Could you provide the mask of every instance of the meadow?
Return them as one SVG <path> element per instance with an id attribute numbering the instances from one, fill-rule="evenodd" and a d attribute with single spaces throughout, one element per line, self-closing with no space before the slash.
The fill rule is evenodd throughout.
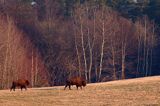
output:
<path id="1" fill-rule="evenodd" d="M 81 90 L 76 90 L 76 86 L 71 86 L 72 90 L 68 90 L 68 87 L 65 91 L 63 86 L 48 87 L 38 88 L 30 88 L 29 87 L 27 91 L 21 91 L 20 89 L 16 89 L 15 93 L 14 91 L 10 92 L 9 90 L 0 90 L 0 106 L 160 106 L 160 76 L 154 76 L 156 77 L 151 77 L 132 79 L 115 81 L 100 83 L 87 84 L 87 86 Z"/>

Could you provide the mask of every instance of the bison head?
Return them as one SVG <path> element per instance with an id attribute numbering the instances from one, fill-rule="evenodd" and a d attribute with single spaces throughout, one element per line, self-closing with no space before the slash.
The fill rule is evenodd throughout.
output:
<path id="1" fill-rule="evenodd" d="M 82 81 L 83 88 L 84 87 L 86 86 L 86 81 Z"/>

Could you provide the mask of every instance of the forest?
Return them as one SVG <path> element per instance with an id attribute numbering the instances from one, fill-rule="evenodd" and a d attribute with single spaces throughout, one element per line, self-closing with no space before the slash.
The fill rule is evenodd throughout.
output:
<path id="1" fill-rule="evenodd" d="M 86 79 L 87 83 L 104 82 L 114 80 L 134 78 L 158 75 L 160 75 L 160 46 L 159 42 L 160 10 L 160 0 L 0 0 L 0 89 L 9 88 L 13 80 L 21 78 L 28 79 L 31 83 L 31 87 L 64 85 L 66 79 L 72 76 L 80 76 Z"/>

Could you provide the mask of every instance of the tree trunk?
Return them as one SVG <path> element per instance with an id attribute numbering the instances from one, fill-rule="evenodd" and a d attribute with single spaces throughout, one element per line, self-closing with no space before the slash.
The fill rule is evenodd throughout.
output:
<path id="1" fill-rule="evenodd" d="M 34 84 L 34 52 L 32 47 L 31 56 L 32 56 L 31 59 L 31 85 L 33 88 Z"/>
<path id="2" fill-rule="evenodd" d="M 111 46 L 112 50 L 112 56 L 113 60 L 112 58 L 113 71 L 113 80 L 116 80 L 117 79 L 116 74 L 115 59 L 115 50 L 112 38 L 111 39 L 111 44 L 112 48 Z"/>
<path id="3" fill-rule="evenodd" d="M 87 19 L 87 37 L 88 37 L 88 45 L 89 45 L 89 58 L 90 58 L 90 61 L 89 61 L 89 69 L 88 69 L 88 81 L 89 81 L 89 84 L 91 82 L 91 70 L 92 70 L 92 63 L 93 63 L 92 58 L 94 56 L 92 55 L 93 53 L 92 52 L 94 52 L 92 51 L 93 45 L 92 44 L 95 44 L 93 42 L 91 42 L 91 38 L 90 38 L 90 29 L 89 29 L 88 19 Z M 89 15 L 89 13 L 88 13 L 88 6 L 86 5 L 86 10 L 87 10 L 87 18 L 88 18 Z M 91 43 L 92 43 L 92 44 Z"/>
<path id="4" fill-rule="evenodd" d="M 144 39 L 143 47 L 144 45 L 143 52 L 143 72 L 144 72 L 148 71 L 146 69 L 146 47 L 147 37 L 146 33 L 147 35 L 147 28 L 146 30 L 147 26 L 146 23 L 147 25 L 146 21 L 146 17 L 145 19 L 145 24 L 144 22 L 145 26 L 145 30 Z"/>
<path id="5" fill-rule="evenodd" d="M 125 55 L 126 55 L 125 51 L 125 47 L 122 47 L 122 79 L 125 79 Z"/>
<path id="6" fill-rule="evenodd" d="M 74 29 L 74 37 L 75 37 L 75 42 L 74 43 L 75 43 L 76 53 L 77 54 L 77 60 L 78 60 L 78 73 L 81 78 L 82 74 L 81 72 L 83 72 L 81 71 L 82 68 L 80 67 L 83 66 L 81 65 L 81 58 L 80 58 L 80 54 L 78 49 L 77 38 L 76 36 L 77 36 L 77 32 L 76 32 L 76 29 Z M 75 20 L 76 23 L 76 20 Z M 72 26 L 75 27 L 75 26 Z M 74 24 L 73 25 L 74 25 Z"/>
<path id="7" fill-rule="evenodd" d="M 80 23 L 81 37 L 81 41 L 83 53 L 83 56 L 85 68 L 85 76 L 87 82 L 88 80 L 88 78 L 87 73 L 88 75 L 87 67 L 87 63 L 85 50 L 84 43 L 84 35 L 83 30 L 82 17 L 80 15 Z"/>
<path id="8" fill-rule="evenodd" d="M 34 84 L 37 85 L 38 81 L 38 56 L 36 54 L 35 61 L 35 76 L 34 81 L 35 79 Z"/>
<path id="9" fill-rule="evenodd" d="M 105 37 L 105 28 L 104 21 L 103 19 L 102 28 L 102 40 L 101 51 L 100 64 L 99 77 L 99 81 L 100 81 L 102 70 L 103 66 L 102 68 L 103 63 L 103 59 L 104 51 Z M 103 14 L 104 15 L 102 11 L 102 16 L 103 17 L 104 17 Z"/>

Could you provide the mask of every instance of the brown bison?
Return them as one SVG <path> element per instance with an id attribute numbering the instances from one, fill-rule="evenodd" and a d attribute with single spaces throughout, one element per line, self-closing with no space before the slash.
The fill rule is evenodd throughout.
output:
<path id="1" fill-rule="evenodd" d="M 10 87 L 10 91 L 12 91 L 12 88 L 14 92 L 16 87 L 20 87 L 22 92 L 23 87 L 26 91 L 27 89 L 26 85 L 27 87 L 29 85 L 29 81 L 25 79 L 18 79 L 17 81 L 13 81 L 12 84 L 11 89 Z"/>
<path id="2" fill-rule="evenodd" d="M 83 78 L 79 77 L 73 77 L 71 78 L 66 80 L 66 84 L 64 90 L 65 90 L 68 85 L 70 90 L 71 90 L 71 85 L 76 85 L 77 89 L 77 91 L 79 86 L 82 90 L 82 86 L 85 87 L 86 86 L 86 82 Z"/>

